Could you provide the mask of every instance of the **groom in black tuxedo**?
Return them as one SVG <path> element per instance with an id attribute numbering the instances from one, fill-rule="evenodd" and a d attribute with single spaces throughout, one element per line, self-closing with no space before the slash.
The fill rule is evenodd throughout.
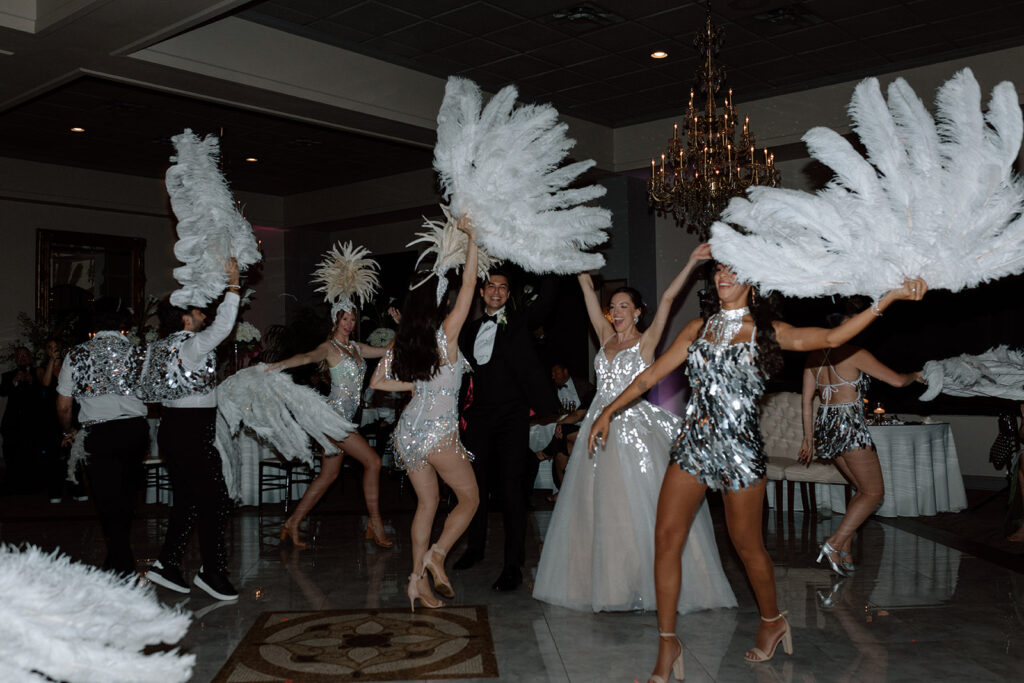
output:
<path id="1" fill-rule="evenodd" d="M 483 559 L 487 535 L 489 482 L 495 481 L 501 498 L 505 536 L 503 571 L 492 587 L 499 591 L 512 591 L 522 583 L 526 519 L 526 501 L 523 481 L 529 456 L 529 426 L 530 410 L 542 415 L 558 413 L 559 406 L 555 393 L 542 368 L 533 345 L 532 331 L 539 326 L 554 305 L 555 279 L 544 277 L 537 299 L 522 312 L 506 309 L 510 285 L 507 273 L 494 272 L 480 289 L 485 315 L 464 326 L 459 342 L 463 354 L 472 364 L 470 405 L 464 412 L 466 427 L 462 437 L 463 444 L 476 457 L 473 463 L 480 494 L 480 503 L 469 529 L 467 551 L 453 566 L 457 569 L 469 568 Z"/>

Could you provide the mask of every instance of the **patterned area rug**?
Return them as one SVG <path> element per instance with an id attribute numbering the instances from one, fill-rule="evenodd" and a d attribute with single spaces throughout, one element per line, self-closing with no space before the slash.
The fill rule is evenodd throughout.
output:
<path id="1" fill-rule="evenodd" d="M 263 612 L 215 678 L 213 683 L 244 683 L 286 681 L 297 683 L 316 683 L 354 681 L 387 681 L 497 677 L 498 673 L 486 608 L 481 605 L 417 611 L 414 615 L 407 609 L 370 609 L 309 612 Z"/>

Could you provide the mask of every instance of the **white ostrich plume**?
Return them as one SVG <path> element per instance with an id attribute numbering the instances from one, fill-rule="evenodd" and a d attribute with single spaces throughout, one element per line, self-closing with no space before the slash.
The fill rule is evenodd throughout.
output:
<path id="1" fill-rule="evenodd" d="M 975 356 L 965 354 L 960 356 L 939 361 L 928 361 L 921 372 L 928 388 L 919 400 L 927 401 L 942 393 L 954 396 L 979 396 L 1003 398 L 1015 401 L 1024 401 L 1024 352 L 1002 345 Z"/>
<path id="2" fill-rule="evenodd" d="M 482 109 L 481 89 L 470 80 L 450 76 L 438 115 L 437 141 L 434 151 L 434 168 L 438 172 L 443 193 L 455 217 L 470 216 L 478 243 L 495 258 L 512 261 L 530 272 L 570 274 L 602 267 L 604 257 L 583 250 L 605 242 L 612 218 L 609 210 L 584 204 L 605 194 L 605 187 L 595 185 L 568 190 L 568 185 L 595 163 L 592 159 L 559 166 L 576 142 L 566 137 L 567 124 L 557 122 L 558 113 L 550 104 L 514 106 L 518 90 L 507 85 Z"/>
<path id="3" fill-rule="evenodd" d="M 64 555 L 46 553 L 33 545 L 22 549 L 0 544 L 0 672 L 4 681 L 73 681 L 77 683 L 183 683 L 190 679 L 196 655 L 182 655 L 177 649 L 145 654 L 147 646 L 177 643 L 187 632 L 191 615 L 162 605 L 150 587 L 74 561 Z"/>
<path id="4" fill-rule="evenodd" d="M 355 247 L 351 241 L 342 244 L 339 240 L 325 256 L 313 274 L 312 283 L 321 285 L 314 291 L 324 292 L 326 301 L 332 304 L 332 319 L 336 318 L 338 310 L 354 311 L 354 298 L 359 297 L 360 305 L 364 305 L 372 299 L 379 285 L 378 273 L 379 267 L 377 262 L 366 257 L 372 252 L 363 247 Z"/>
<path id="5" fill-rule="evenodd" d="M 930 288 L 956 291 L 1024 271 L 1024 186 L 1012 169 L 1020 148 L 1024 125 L 1016 91 L 1010 82 L 999 83 L 992 92 L 986 113 L 982 114 L 980 86 L 967 68 L 938 88 L 935 119 L 903 78 L 889 84 L 887 102 L 875 78 L 866 79 L 856 87 L 848 112 L 867 155 L 861 156 L 847 140 L 831 129 L 815 127 L 804 135 L 811 156 L 830 167 L 835 175 L 830 184 L 815 194 L 775 188 L 751 188 L 747 198 L 733 198 L 721 219 L 743 227 L 742 233 L 723 222 L 713 224 L 711 245 L 715 258 L 731 266 L 741 278 L 788 295 L 805 297 L 862 294 L 877 298 L 909 277 L 924 277 Z"/>
<path id="6" fill-rule="evenodd" d="M 240 499 L 241 491 L 237 474 L 241 456 L 233 440 L 243 428 L 268 444 L 287 460 L 298 459 L 312 466 L 316 457 L 310 446 L 310 436 L 330 455 L 339 451 L 334 442 L 342 442 L 356 427 L 331 407 L 319 393 L 308 387 L 295 384 L 288 374 L 280 372 L 268 372 L 264 363 L 237 372 L 217 387 L 218 417 L 216 445 L 220 453 L 228 492 L 235 500 Z"/>
<path id="7" fill-rule="evenodd" d="M 174 247 L 175 257 L 185 264 L 174 269 L 173 274 L 182 287 L 171 294 L 171 304 L 181 307 L 203 307 L 220 296 L 228 283 L 225 264 L 230 257 L 236 258 L 241 272 L 260 261 L 261 255 L 250 225 L 242 216 L 234 202 L 226 180 L 218 167 L 219 157 L 219 140 L 210 134 L 201 140 L 188 128 L 183 133 L 172 137 L 177 153 L 170 160 L 175 163 L 167 170 L 165 182 L 173 210 L 178 219 L 177 232 L 179 238 Z"/>

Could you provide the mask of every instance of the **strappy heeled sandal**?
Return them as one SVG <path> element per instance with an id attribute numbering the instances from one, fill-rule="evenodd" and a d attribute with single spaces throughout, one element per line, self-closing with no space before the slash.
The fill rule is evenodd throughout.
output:
<path id="1" fill-rule="evenodd" d="M 423 559 L 424 570 L 429 572 L 433 580 L 434 588 L 439 594 L 448 599 L 453 599 L 455 595 L 451 583 L 445 578 L 443 578 L 443 564 L 446 552 L 440 548 L 436 543 L 427 552 Z M 435 553 L 441 556 L 441 567 L 439 568 L 434 559 Z"/>
<path id="2" fill-rule="evenodd" d="M 761 621 L 769 623 L 773 623 L 781 619 L 785 622 L 785 629 L 781 635 L 772 646 L 770 651 L 766 652 L 756 646 L 747 652 L 745 656 L 746 661 L 754 663 L 766 662 L 772 659 L 776 651 L 779 644 L 782 643 L 784 651 L 787 655 L 793 655 L 793 650 L 792 635 L 789 623 L 785 618 L 786 612 L 780 612 L 776 617 L 769 619 L 762 616 Z"/>
<path id="3" fill-rule="evenodd" d="M 671 638 L 675 640 L 679 646 L 679 654 L 673 661 L 671 667 L 671 673 L 668 679 L 659 675 L 653 675 L 649 676 L 647 683 L 669 683 L 672 677 L 679 681 L 684 681 L 684 667 L 683 650 L 682 645 L 675 633 L 669 633 L 659 632 L 659 637 L 664 638 Z"/>

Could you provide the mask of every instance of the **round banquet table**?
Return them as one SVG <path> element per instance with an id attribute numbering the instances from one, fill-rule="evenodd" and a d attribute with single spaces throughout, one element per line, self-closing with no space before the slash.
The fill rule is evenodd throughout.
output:
<path id="1" fill-rule="evenodd" d="M 940 512 L 957 512 L 968 507 L 951 425 L 947 423 L 932 424 L 868 426 L 878 454 L 885 487 L 885 498 L 875 514 L 884 517 L 911 516 L 932 516 Z M 824 504 L 836 512 L 845 512 L 844 486 L 838 485 L 819 485 L 816 490 L 819 505 Z"/>

